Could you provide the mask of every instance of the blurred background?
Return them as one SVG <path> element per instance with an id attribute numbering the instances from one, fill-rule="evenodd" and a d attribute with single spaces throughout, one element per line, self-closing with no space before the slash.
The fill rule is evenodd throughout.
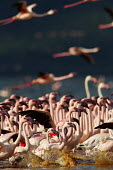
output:
<path id="1" fill-rule="evenodd" d="M 104 11 L 104 7 L 113 8 L 113 0 L 101 0 L 97 2 L 89 2 L 67 9 L 63 9 L 64 5 L 73 3 L 78 1 L 76 0 L 27 0 L 28 4 L 37 3 L 37 7 L 33 9 L 35 13 L 43 13 L 51 9 L 56 9 L 60 11 L 52 16 L 48 16 L 41 18 L 34 18 L 30 20 L 24 21 L 17 21 L 8 25 L 0 27 L 0 78 L 1 76 L 0 88 L 3 88 L 5 86 L 23 83 L 23 79 L 19 80 L 21 76 L 24 76 L 24 81 L 29 82 L 32 78 L 36 78 L 38 76 L 38 72 L 46 72 L 53 73 L 57 76 L 61 76 L 69 73 L 70 72 L 77 72 L 79 77 L 87 76 L 85 75 L 90 74 L 97 76 L 102 75 L 108 78 L 110 75 L 109 82 L 113 74 L 113 28 L 110 28 L 101 30 L 97 29 L 99 24 L 106 24 L 111 22 L 112 18 Z M 96 63 L 92 65 L 86 62 L 85 60 L 78 56 L 68 56 L 54 59 L 52 56 L 55 53 L 66 51 L 70 46 L 75 46 L 88 48 L 92 48 L 97 46 L 102 49 L 97 53 L 92 54 L 94 57 Z M 18 1 L 15 0 L 2 0 L 0 3 L 0 20 L 8 18 L 13 16 L 17 14 L 16 8 L 9 6 L 13 3 Z M 15 78 L 11 82 L 11 77 Z M 43 90 L 45 93 L 46 91 L 44 88 Z M 28 95 L 27 91 L 25 95 Z M 73 91 L 68 91 L 71 93 Z"/>

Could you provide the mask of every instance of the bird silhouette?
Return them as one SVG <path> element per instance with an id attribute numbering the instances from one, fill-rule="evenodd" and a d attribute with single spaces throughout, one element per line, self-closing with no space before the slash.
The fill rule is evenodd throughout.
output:
<path id="1" fill-rule="evenodd" d="M 111 23 L 107 24 L 101 24 L 97 27 L 100 29 L 104 29 L 108 28 L 113 27 L 113 21 Z M 104 10 L 110 15 L 108 16 L 111 16 L 113 20 L 113 10 L 113 9 L 105 7 L 104 6 Z"/>
<path id="2" fill-rule="evenodd" d="M 67 52 L 58 53 L 54 54 L 53 55 L 54 58 L 62 57 L 72 55 L 79 55 L 83 58 L 88 62 L 91 64 L 94 64 L 95 62 L 93 56 L 92 56 L 89 54 L 87 53 L 94 53 L 99 51 L 100 49 L 101 48 L 97 47 L 89 49 L 81 47 L 70 47 Z"/>
<path id="3" fill-rule="evenodd" d="M 59 11 L 52 9 L 48 11 L 47 12 L 42 14 L 38 14 L 32 11 L 33 8 L 37 6 L 37 5 L 36 3 L 29 5 L 27 5 L 27 1 L 19 1 L 15 3 L 14 3 L 10 6 L 15 7 L 16 7 L 18 12 L 18 14 L 10 18 L 4 20 L 0 20 L 0 26 L 2 26 L 13 22 L 17 20 L 28 20 L 34 17 L 42 17 L 54 14 Z"/>

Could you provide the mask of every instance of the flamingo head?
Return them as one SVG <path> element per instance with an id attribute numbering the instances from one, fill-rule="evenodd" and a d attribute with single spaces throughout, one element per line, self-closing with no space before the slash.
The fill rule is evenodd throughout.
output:
<path id="1" fill-rule="evenodd" d="M 91 76 L 91 81 L 95 83 L 97 83 L 97 79 L 96 78 Z"/>
<path id="2" fill-rule="evenodd" d="M 49 10 L 47 13 L 49 14 L 47 15 L 52 15 L 58 12 L 58 10 L 54 9 Z"/>
<path id="3" fill-rule="evenodd" d="M 100 88 L 104 88 L 108 90 L 110 89 L 110 86 L 109 85 L 102 82 L 99 84 Z"/>

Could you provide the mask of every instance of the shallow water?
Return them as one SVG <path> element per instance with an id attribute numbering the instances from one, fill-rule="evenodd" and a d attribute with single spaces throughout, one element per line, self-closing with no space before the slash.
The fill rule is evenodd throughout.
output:
<path id="1" fill-rule="evenodd" d="M 75 97 L 73 98 L 82 98 L 86 97 L 86 95 L 84 87 L 84 83 L 85 75 L 81 77 L 78 76 L 71 79 L 66 80 L 62 81 L 62 85 L 60 89 L 58 90 L 57 90 L 61 95 L 62 96 L 66 94 L 71 94 Z M 14 91 L 10 93 L 10 95 L 15 93 L 15 94 L 32 98 L 37 98 L 53 91 L 52 89 L 52 85 L 53 83 L 49 84 L 43 85 L 36 85 L 17 91 L 14 92 Z M 84 162 L 80 162 L 80 164 L 77 164 L 77 166 L 70 168 L 59 168 L 61 167 L 55 168 L 48 167 L 50 168 L 34 168 L 39 170 L 44 169 L 59 169 L 64 170 L 62 169 L 69 170 L 83 170 L 85 169 L 90 170 L 109 169 L 113 169 L 113 166 L 107 165 L 101 165 L 96 166 L 93 162 L 92 165 L 90 161 L 84 164 Z M 0 90 L 1 90 L 5 87 L 9 87 L 29 82 L 28 79 L 28 77 L 21 76 L 19 77 L 1 77 L 0 86 Z M 113 77 L 111 76 L 101 76 L 102 79 L 105 79 L 105 82 L 110 84 L 112 89 L 108 90 L 103 89 L 102 91 L 104 96 L 112 97 L 111 96 L 112 91 L 113 93 L 112 85 L 113 87 Z M 29 168 L 11 168 L 11 165 L 8 164 L 7 161 L 0 161 L 0 169 L 4 168 L 4 169 L 8 170 L 12 170 L 31 169 Z M 89 85 L 91 96 L 96 96 L 98 95 L 97 91 L 97 87 L 91 82 L 90 81 Z M 0 96 L 0 101 L 2 101 L 6 99 Z M 30 77 L 29 80 L 33 78 L 34 77 Z M 100 76 L 96 76 L 94 77 L 98 77 Z"/>

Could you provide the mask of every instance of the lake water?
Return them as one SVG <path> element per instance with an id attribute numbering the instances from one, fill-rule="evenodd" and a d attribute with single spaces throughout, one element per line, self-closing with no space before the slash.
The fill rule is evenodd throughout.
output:
<path id="1" fill-rule="evenodd" d="M 69 79 L 62 81 L 62 85 L 60 89 L 58 91 L 61 95 L 62 96 L 66 94 L 71 94 L 75 97 L 73 98 L 82 98 L 86 97 L 86 95 L 84 87 L 84 80 L 86 75 L 81 76 L 81 78 L 79 75 L 71 79 Z M 53 83 L 49 84 L 43 85 L 35 85 L 31 87 L 26 88 L 18 91 L 12 92 L 11 91 L 10 95 L 15 93 L 15 94 L 32 98 L 37 98 L 53 91 L 52 89 L 52 85 Z M 3 76 L 5 77 L 1 77 L 0 86 L 0 90 L 1 90 L 5 87 L 9 87 L 29 82 L 33 77 L 22 76 L 18 77 L 14 76 L 8 76 L 10 77 Z M 88 164 L 86 165 L 78 166 L 78 165 L 72 168 L 49 168 L 34 168 L 39 170 L 44 169 L 59 169 L 64 170 L 62 169 L 69 170 L 86 170 L 84 169 L 91 170 L 110 169 L 113 169 L 113 166 L 108 166 L 110 165 L 104 166 L 105 165 L 98 167 L 92 163 L 92 165 Z M 110 84 L 111 88 L 110 90 L 103 89 L 102 91 L 104 96 L 105 96 L 112 97 L 110 96 L 113 91 L 112 86 L 113 88 L 113 77 L 109 75 L 108 76 L 104 75 L 104 77 L 102 74 L 101 79 L 105 80 L 105 84 L 106 83 Z M 91 96 L 96 96 L 98 95 L 97 91 L 97 87 L 91 82 L 89 82 L 89 86 L 91 94 Z M 0 168 L 4 168 L 7 170 L 12 170 L 31 169 L 29 168 L 6 168 L 5 163 L 5 162 L 0 161 Z M 0 101 L 2 101 L 6 99 L 0 96 Z M 98 78 L 101 76 L 99 75 L 97 76 L 93 75 L 94 76 Z"/>
<path id="2" fill-rule="evenodd" d="M 84 86 L 84 82 L 86 75 L 80 76 L 82 75 L 77 75 L 76 77 L 62 81 L 62 85 L 60 89 L 57 90 L 61 95 L 62 96 L 66 94 L 71 94 L 75 97 L 73 98 L 82 98 L 86 97 L 86 95 Z M 34 98 L 36 98 L 44 95 L 53 91 L 52 89 L 52 85 L 54 83 L 50 83 L 52 84 L 39 85 L 38 84 L 33 86 L 22 89 L 18 91 L 15 91 L 11 92 L 11 94 L 15 93 L 15 94 L 29 97 Z M 11 87 L 15 85 L 18 85 L 26 83 L 33 79 L 33 77 L 29 76 L 22 76 L 18 77 L 14 76 L 10 76 L 6 77 L 5 75 L 5 77 L 1 77 L 0 84 L 0 90 L 1 90 L 5 87 Z M 102 80 L 104 80 L 104 82 L 109 84 L 111 87 L 111 89 L 110 90 L 102 89 L 103 95 L 111 97 L 112 96 L 110 96 L 113 91 L 113 76 L 111 75 L 91 75 Z M 92 96 L 98 96 L 97 90 L 97 86 L 94 83 L 90 82 L 89 83 L 89 87 L 91 95 Z M 0 101 L 3 101 L 5 98 L 0 97 Z"/>

